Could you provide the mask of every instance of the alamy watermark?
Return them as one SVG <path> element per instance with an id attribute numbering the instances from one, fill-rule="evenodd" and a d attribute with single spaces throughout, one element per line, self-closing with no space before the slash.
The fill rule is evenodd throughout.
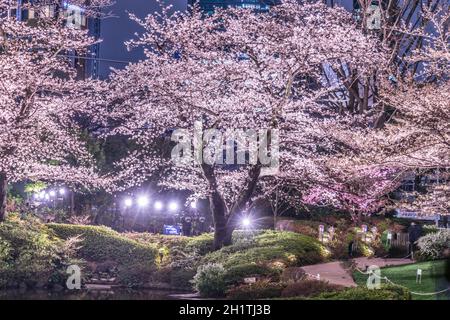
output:
<path id="1" fill-rule="evenodd" d="M 380 289 L 381 287 L 381 270 L 379 266 L 373 265 L 369 267 L 368 266 L 367 272 L 369 275 L 368 279 L 366 284 L 368 289 L 372 290 L 375 289 Z"/>
<path id="2" fill-rule="evenodd" d="M 223 132 L 217 129 L 211 129 L 203 130 L 202 122 L 195 122 L 193 131 L 185 129 L 180 129 L 174 130 L 171 137 L 172 141 L 176 142 L 176 146 L 172 149 L 171 157 L 173 162 L 177 165 L 181 165 L 191 163 L 213 165 L 261 165 L 265 175 L 277 174 L 279 166 L 279 145 L 280 143 L 279 130 L 275 129 L 247 129 L 249 130 L 239 129 L 227 130 Z"/>
<path id="3" fill-rule="evenodd" d="M 72 290 L 80 290 L 81 288 L 81 268 L 77 265 L 71 265 L 67 268 L 66 273 L 70 275 L 69 276 L 66 282 L 66 285 L 67 289 Z"/>

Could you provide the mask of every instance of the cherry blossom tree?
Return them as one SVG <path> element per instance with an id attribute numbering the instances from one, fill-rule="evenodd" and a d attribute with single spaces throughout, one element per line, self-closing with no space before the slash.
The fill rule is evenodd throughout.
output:
<path id="1" fill-rule="evenodd" d="M 385 79 L 389 78 L 389 81 L 397 81 L 406 78 L 409 74 L 418 72 L 421 68 L 421 61 L 410 57 L 418 52 L 429 55 L 435 52 L 429 44 L 429 32 L 436 26 L 435 19 L 444 14 L 446 8 L 448 12 L 448 2 L 440 0 L 384 0 L 380 1 L 364 0 L 355 0 L 354 19 L 362 31 L 378 38 L 382 47 L 387 51 L 386 64 L 381 66 L 374 74 L 359 78 L 357 73 L 349 78 L 339 95 L 348 97 L 342 107 L 342 112 L 349 113 L 367 113 L 374 112 L 374 105 L 380 111 L 374 124 L 375 128 L 381 128 L 390 118 L 393 106 L 383 103 L 380 94 Z M 341 70 L 337 76 L 355 73 L 354 67 L 350 66 L 348 70 Z M 445 38 L 441 38 L 436 44 L 443 46 L 449 45 Z"/>
<path id="2" fill-rule="evenodd" d="M 369 216 L 374 213 L 379 213 L 384 209 L 390 208 L 392 201 L 387 195 L 400 186 L 404 176 L 400 171 L 388 168 L 353 166 L 350 165 L 346 166 L 341 163 L 329 168 L 325 171 L 324 179 L 316 181 L 315 186 L 308 191 L 303 197 L 303 201 L 309 204 L 316 205 L 320 204 L 336 208 L 349 213 L 354 222 L 359 222 L 363 215 Z"/>
<path id="3" fill-rule="evenodd" d="M 392 51 L 389 69 L 390 75 L 378 80 L 378 103 L 373 106 L 374 111 L 382 115 L 375 123 L 376 130 L 371 130 L 365 135 L 356 136 L 353 140 L 353 149 L 360 150 L 358 159 L 353 159 L 354 166 L 363 165 L 384 168 L 388 167 L 397 172 L 396 177 L 412 172 L 426 175 L 436 169 L 446 171 L 450 166 L 450 120 L 448 116 L 450 112 L 450 87 L 448 70 L 450 65 L 449 54 L 450 45 L 448 29 L 450 16 L 448 3 L 436 1 L 423 5 L 415 11 L 416 22 L 408 24 L 404 21 L 391 25 L 389 31 L 395 36 L 399 49 Z M 448 193 L 440 192 L 448 186 L 444 185 L 431 189 L 429 195 L 419 194 L 415 207 L 423 206 L 422 212 L 435 213 L 425 209 L 431 206 L 425 203 L 435 198 L 434 207 L 444 208 L 449 201 Z M 344 133 L 339 139 L 347 141 L 352 138 Z"/>
<path id="4" fill-rule="evenodd" d="M 87 92 L 95 93 L 96 82 L 91 81 L 77 81 L 76 76 L 76 67 L 67 56 L 85 53 L 96 40 L 88 36 L 89 32 L 68 21 L 70 17 L 61 1 L 32 2 L 24 5 L 23 9 L 33 13 L 27 21 L 19 21 L 10 13 L 13 8 L 12 1 L 0 0 L 0 221 L 5 218 L 7 187 L 8 183 L 25 179 L 66 181 L 73 184 L 85 183 L 92 186 L 97 184 L 92 159 L 80 137 L 80 130 L 76 121 L 76 117 L 92 113 L 91 95 Z M 84 7 L 84 15 L 89 16 L 97 14 L 99 7 L 108 4 L 105 0 L 88 1 L 77 1 L 71 2 Z"/>
<path id="5" fill-rule="evenodd" d="M 297 212 L 300 210 L 305 208 L 305 203 L 302 199 L 302 195 L 300 192 L 306 189 L 299 180 L 295 180 L 293 184 L 286 179 L 283 179 L 279 176 L 275 177 L 271 176 L 270 177 L 261 179 L 253 197 L 252 202 L 254 205 L 258 203 L 258 200 L 265 200 L 269 205 L 272 212 L 274 229 L 277 227 L 277 218 L 292 210 Z"/>
<path id="6" fill-rule="evenodd" d="M 346 150 L 345 144 L 337 146 L 327 133 L 332 129 L 353 130 L 355 121 L 365 122 L 365 119 L 343 116 L 339 111 L 339 105 L 345 98 L 337 94 L 350 79 L 347 71 L 350 64 L 355 68 L 356 76 L 370 75 L 382 64 L 383 50 L 372 37 L 358 30 L 351 16 L 342 9 L 331 9 L 320 3 L 299 3 L 287 0 L 264 14 L 238 8 L 221 10 L 206 17 L 195 6 L 192 12 L 169 14 L 169 8 L 163 8 L 162 13 L 150 15 L 142 20 L 132 16 L 145 30 L 138 38 L 127 43 L 130 48 L 143 47 L 146 57 L 144 61 L 129 65 L 124 71 L 116 71 L 111 80 L 111 96 L 108 106 L 112 111 L 110 120 L 119 124 L 112 133 L 127 136 L 140 146 L 118 164 L 123 170 L 115 176 L 118 187 L 122 189 L 141 184 L 157 172 L 161 172 L 160 184 L 167 187 L 191 191 L 195 198 L 208 198 L 215 226 L 215 249 L 230 244 L 232 232 L 239 224 L 240 216 L 248 207 L 259 183 L 264 179 L 290 179 L 298 181 L 307 176 L 319 174 L 322 162 L 319 158 Z M 266 129 L 269 133 L 263 138 L 259 138 L 254 148 L 260 150 L 266 145 L 267 155 L 273 156 L 277 151 L 273 147 L 279 146 L 279 162 L 269 170 L 260 158 L 255 163 L 246 158 L 245 164 L 233 165 L 220 163 L 224 157 L 211 152 L 211 147 L 218 140 L 203 134 L 194 139 L 194 160 L 200 154 L 209 159 L 214 156 L 217 162 L 195 161 L 174 161 L 173 157 L 165 157 L 153 148 L 155 140 L 170 136 L 173 129 L 183 129 L 184 136 L 194 136 L 200 130 L 215 129 L 222 133 Z M 225 141 L 219 139 L 219 145 L 226 145 Z"/>

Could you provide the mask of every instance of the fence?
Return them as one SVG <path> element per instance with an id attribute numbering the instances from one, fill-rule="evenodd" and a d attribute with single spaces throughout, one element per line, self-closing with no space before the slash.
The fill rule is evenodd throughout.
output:
<path id="1" fill-rule="evenodd" d="M 390 244 L 392 247 L 401 248 L 408 248 L 409 246 L 409 234 L 407 233 L 397 233 L 392 235 L 392 240 L 391 238 Z"/>

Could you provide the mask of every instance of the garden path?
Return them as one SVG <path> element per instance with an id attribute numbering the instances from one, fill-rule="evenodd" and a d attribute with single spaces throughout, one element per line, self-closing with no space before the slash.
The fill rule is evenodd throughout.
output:
<path id="1" fill-rule="evenodd" d="M 351 275 L 351 270 L 345 268 L 342 261 L 337 261 L 326 263 L 300 267 L 311 279 L 318 279 L 318 275 L 320 275 L 320 280 L 328 281 L 331 284 L 340 285 L 346 287 L 356 287 L 357 285 Z M 391 266 L 404 265 L 414 263 L 414 261 L 410 259 L 395 259 L 373 258 L 367 258 L 363 257 L 353 259 L 355 266 L 364 271 L 368 266 L 376 265 L 381 268 L 387 266 Z"/>
<path id="2" fill-rule="evenodd" d="M 332 284 L 340 285 L 346 287 L 356 287 L 357 285 L 354 281 L 350 273 L 345 269 L 340 261 L 332 262 L 301 267 L 302 270 L 305 271 L 310 278 L 318 278 L 318 275 L 320 275 L 320 279 L 328 282 Z"/>

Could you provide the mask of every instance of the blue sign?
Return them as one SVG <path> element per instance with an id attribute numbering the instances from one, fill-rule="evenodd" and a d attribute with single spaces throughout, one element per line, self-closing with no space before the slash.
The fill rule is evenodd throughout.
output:
<path id="1" fill-rule="evenodd" d="M 179 226 L 169 225 L 164 225 L 163 230 L 163 234 L 166 235 L 180 235 L 181 233 L 180 228 Z"/>

